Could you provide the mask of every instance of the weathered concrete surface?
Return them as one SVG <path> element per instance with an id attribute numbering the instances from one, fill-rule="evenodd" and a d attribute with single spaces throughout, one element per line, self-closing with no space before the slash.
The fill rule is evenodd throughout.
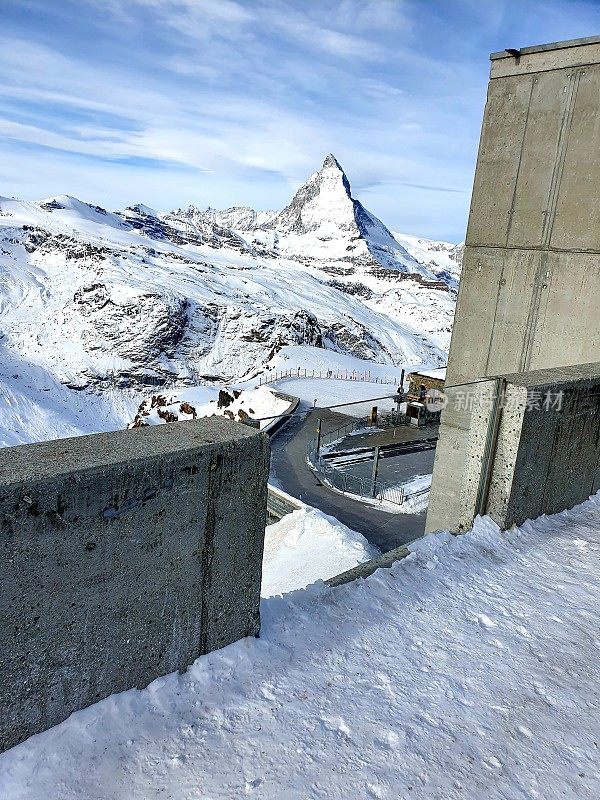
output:
<path id="1" fill-rule="evenodd" d="M 554 514 L 586 500 L 600 488 L 600 363 L 565 368 L 535 371 L 527 374 L 506 376 L 507 394 L 499 432 L 490 490 L 484 510 L 503 528 L 546 514 Z M 556 399 L 561 396 L 560 409 Z"/>
<path id="2" fill-rule="evenodd" d="M 267 503 L 267 525 L 273 524 L 279 521 L 285 516 L 299 510 L 303 507 L 302 503 L 286 493 L 268 484 Z"/>
<path id="3" fill-rule="evenodd" d="M 594 362 L 600 351 L 597 299 L 600 294 L 600 125 L 600 37 L 523 49 L 519 58 L 503 53 L 494 54 L 475 177 L 458 301 L 447 370 L 447 386 L 497 375 Z M 461 488 L 457 462 L 463 458 L 471 416 L 462 410 L 443 413 L 426 530 L 458 527 Z"/>
<path id="4" fill-rule="evenodd" d="M 158 676 L 187 667 L 197 656 L 259 631 L 259 605 L 269 451 L 267 437 L 245 426 L 216 418 L 42 443 L 0 450 L 0 509 L 1 531 L 0 584 L 0 751 L 61 721 L 72 712 L 115 692 L 146 685 Z"/>
<path id="5" fill-rule="evenodd" d="M 459 488 L 459 501 L 453 510 L 456 522 L 454 531 L 470 529 L 477 514 L 488 514 L 503 528 L 546 514 L 556 513 L 578 504 L 600 489 L 600 363 L 505 375 L 498 407 L 494 402 L 498 394 L 499 381 L 492 380 L 477 385 L 481 401 L 469 414 L 469 425 L 461 442 L 461 456 L 453 465 Z M 494 426 L 496 408 L 499 415 Z"/>

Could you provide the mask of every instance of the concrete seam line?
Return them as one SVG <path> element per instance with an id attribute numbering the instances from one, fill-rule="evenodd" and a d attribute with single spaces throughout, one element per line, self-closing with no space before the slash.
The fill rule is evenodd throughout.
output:
<path id="1" fill-rule="evenodd" d="M 207 652 L 209 624 L 209 599 L 211 595 L 212 573 L 212 567 L 214 555 L 214 545 L 216 521 L 216 512 L 214 498 L 214 489 L 220 478 L 222 458 L 221 453 L 217 451 L 212 453 L 208 467 L 207 500 L 205 534 L 200 563 L 202 571 L 202 590 L 201 594 L 202 600 L 199 652 L 203 654 Z"/>

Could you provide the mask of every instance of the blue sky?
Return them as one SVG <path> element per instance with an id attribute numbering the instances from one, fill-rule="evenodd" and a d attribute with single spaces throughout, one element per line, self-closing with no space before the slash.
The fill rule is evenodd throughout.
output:
<path id="1" fill-rule="evenodd" d="M 600 2 L 571 0 L 199 0 L 0 0 L 0 191 L 2 195 L 37 198 L 66 193 L 114 209 L 139 201 L 164 211 L 191 203 L 201 206 L 249 205 L 261 209 L 283 207 L 299 184 L 333 151 L 347 172 L 355 195 L 393 230 L 458 241 L 464 237 L 491 51 L 600 33 Z"/>

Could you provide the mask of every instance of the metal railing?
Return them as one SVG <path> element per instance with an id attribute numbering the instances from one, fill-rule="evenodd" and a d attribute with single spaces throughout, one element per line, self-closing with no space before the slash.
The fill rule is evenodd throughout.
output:
<path id="1" fill-rule="evenodd" d="M 408 418 L 405 414 L 394 410 L 377 415 L 377 422 L 373 425 L 370 417 L 358 418 L 326 433 L 321 433 L 320 444 L 321 448 L 342 440 L 346 437 L 354 433 L 364 433 L 375 432 L 379 430 L 397 427 L 401 425 L 407 424 Z M 316 444 L 316 440 L 310 445 L 314 448 Z"/>
<path id="2" fill-rule="evenodd" d="M 403 425 L 409 424 L 409 417 L 404 413 L 394 409 L 387 412 L 378 413 L 376 427 L 383 429 L 394 428 Z"/>
<path id="3" fill-rule="evenodd" d="M 329 487 L 340 492 L 353 495 L 365 500 L 376 500 L 380 502 L 387 502 L 400 506 L 409 498 L 421 496 L 429 492 L 430 487 L 407 492 L 403 486 L 389 483 L 378 478 L 373 482 L 372 478 L 353 475 L 337 467 L 321 455 L 321 450 L 325 446 L 341 439 L 350 431 L 358 429 L 359 425 L 366 428 L 366 422 L 362 420 L 336 429 L 321 437 L 321 448 L 317 450 L 317 439 L 311 440 L 307 455 L 307 462 L 309 466 L 321 479 Z M 340 451 L 341 456 L 345 451 Z"/>
<path id="4" fill-rule="evenodd" d="M 363 431 L 367 432 L 370 426 L 370 422 L 368 418 L 358 418 L 326 433 L 321 433 L 320 443 L 321 448 L 341 440 L 356 431 Z M 311 446 L 316 447 L 316 438 Z"/>
<path id="5" fill-rule="evenodd" d="M 367 478 L 361 478 L 345 472 L 332 465 L 317 455 L 316 449 L 313 448 L 309 453 L 307 459 L 309 466 L 318 474 L 322 481 L 333 489 L 343 493 L 354 495 L 360 498 L 375 500 L 381 502 L 386 501 L 401 506 L 405 499 L 405 492 L 401 486 L 391 484 L 378 479 L 374 482 Z"/>

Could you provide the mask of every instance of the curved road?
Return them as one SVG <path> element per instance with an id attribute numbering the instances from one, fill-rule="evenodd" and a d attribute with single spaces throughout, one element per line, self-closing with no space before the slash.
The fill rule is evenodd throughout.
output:
<path id="1" fill-rule="evenodd" d="M 424 531 L 426 512 L 418 514 L 390 513 L 337 493 L 322 484 L 318 477 L 307 467 L 306 456 L 310 441 L 316 437 L 316 420 L 321 417 L 323 434 L 339 427 L 354 418 L 335 412 L 318 408 L 290 420 L 287 425 L 274 436 L 271 442 L 271 472 L 281 487 L 289 494 L 335 517 L 350 528 L 362 533 L 369 542 L 385 552 L 420 537 Z"/>

